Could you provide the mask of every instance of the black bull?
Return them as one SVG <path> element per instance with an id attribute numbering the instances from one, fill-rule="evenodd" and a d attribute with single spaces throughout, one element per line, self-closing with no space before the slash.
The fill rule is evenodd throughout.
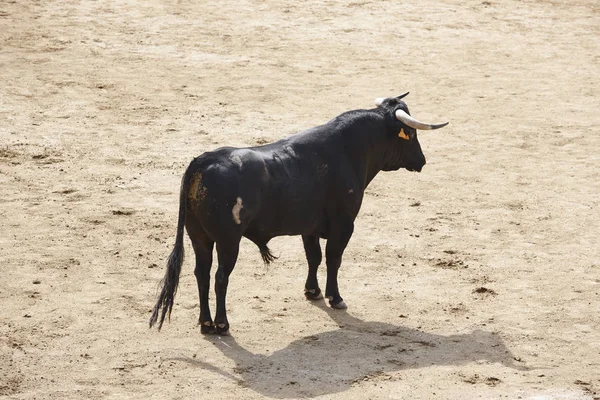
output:
<path id="1" fill-rule="evenodd" d="M 183 247 L 184 225 L 188 233 L 196 256 L 195 272 L 199 293 L 201 333 L 227 334 L 229 329 L 225 301 L 229 277 L 237 261 L 241 237 L 246 237 L 257 245 L 266 264 L 274 259 L 267 246 L 270 239 L 283 235 L 301 235 L 308 263 L 308 275 L 305 286 L 305 297 L 315 300 L 323 297 L 317 279 L 317 271 L 322 259 L 319 238 L 327 239 L 325 252 L 327 269 L 326 296 L 333 308 L 347 308 L 339 292 L 337 278 L 343 252 L 353 232 L 354 221 L 359 211 L 366 187 L 378 172 L 404 169 L 420 172 L 426 161 L 417 138 L 417 129 L 438 129 L 447 124 L 424 124 L 409 116 L 407 105 L 400 99 L 406 95 L 377 100 L 378 107 L 370 110 L 357 110 L 344 113 L 325 124 L 264 146 L 245 148 L 226 147 L 205 153 L 191 162 L 182 179 L 178 225 L 175 246 L 168 260 L 160 294 L 150 320 L 151 327 L 158 321 L 159 330 L 172 309 L 184 254 Z M 218 266 L 215 276 L 216 314 L 213 322 L 208 300 L 213 249 L 216 242 Z"/>

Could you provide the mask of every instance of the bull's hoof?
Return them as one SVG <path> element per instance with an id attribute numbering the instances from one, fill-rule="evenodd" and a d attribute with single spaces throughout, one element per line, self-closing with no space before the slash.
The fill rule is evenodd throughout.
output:
<path id="1" fill-rule="evenodd" d="M 212 321 L 206 321 L 202 323 L 200 323 L 201 327 L 201 333 L 204 334 L 213 334 L 216 332 L 215 327 Z"/>
<path id="2" fill-rule="evenodd" d="M 346 303 L 341 298 L 336 302 L 334 302 L 334 299 L 330 298 L 329 299 L 329 303 L 332 308 L 337 309 L 347 309 L 348 307 Z"/>
<path id="3" fill-rule="evenodd" d="M 227 323 L 223 323 L 219 324 L 216 324 L 216 332 L 218 335 L 225 336 L 229 336 L 230 332 L 229 331 L 229 324 Z"/>
<path id="4" fill-rule="evenodd" d="M 318 300 L 323 299 L 323 295 L 320 289 L 316 288 L 317 289 L 305 289 L 304 293 L 306 298 L 309 300 Z"/>

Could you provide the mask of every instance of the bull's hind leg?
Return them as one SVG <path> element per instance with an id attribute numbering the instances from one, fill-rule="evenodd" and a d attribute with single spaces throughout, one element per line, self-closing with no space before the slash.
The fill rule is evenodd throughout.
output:
<path id="1" fill-rule="evenodd" d="M 302 236 L 304 247 L 309 268 L 304 292 L 307 299 L 314 300 L 318 300 L 324 298 L 318 284 L 317 274 L 318 268 L 322 260 L 322 254 L 319 242 L 319 236 Z"/>
<path id="2" fill-rule="evenodd" d="M 223 242 L 217 242 L 218 269 L 215 275 L 215 286 L 217 309 L 216 308 L 215 324 L 217 333 L 224 335 L 229 335 L 229 325 L 226 313 L 226 297 L 229 277 L 236 263 L 239 251 L 239 244 L 241 237 L 236 240 L 231 240 Z"/>
<path id="3" fill-rule="evenodd" d="M 209 303 L 210 279 L 210 273 L 212 264 L 214 243 L 206 234 L 201 227 L 189 218 L 188 225 L 188 234 L 191 240 L 196 259 L 196 264 L 194 272 L 197 282 L 199 297 L 200 314 L 198 323 L 201 327 L 201 334 L 214 333 L 215 329 L 211 315 Z"/>

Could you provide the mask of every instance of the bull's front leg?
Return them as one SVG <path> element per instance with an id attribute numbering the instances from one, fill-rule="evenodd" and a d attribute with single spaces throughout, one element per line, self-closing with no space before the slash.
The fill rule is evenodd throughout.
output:
<path id="1" fill-rule="evenodd" d="M 344 251 L 353 232 L 353 221 L 340 221 L 335 225 L 335 229 L 330 230 L 330 234 L 327 241 L 326 250 L 327 279 L 325 296 L 329 299 L 330 307 L 340 309 L 345 309 L 348 307 L 340 295 L 339 291 L 337 278 L 339 269 L 341 265 L 342 257 Z"/>
<path id="2" fill-rule="evenodd" d="M 307 299 L 312 300 L 319 300 L 323 298 L 323 295 L 319 286 L 317 276 L 318 268 L 322 260 L 322 254 L 318 236 L 307 236 L 303 235 L 302 238 L 309 268 L 304 292 Z"/>

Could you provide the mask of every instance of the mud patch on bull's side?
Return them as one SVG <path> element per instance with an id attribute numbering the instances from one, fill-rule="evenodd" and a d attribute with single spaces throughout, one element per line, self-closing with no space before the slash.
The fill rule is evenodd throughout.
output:
<path id="1" fill-rule="evenodd" d="M 197 202 L 199 201 L 199 190 L 202 186 L 202 173 L 197 173 L 192 176 L 190 184 L 190 188 L 188 194 L 188 198 L 190 201 Z"/>
<path id="2" fill-rule="evenodd" d="M 237 200 L 235 205 L 233 206 L 232 211 L 233 219 L 236 224 L 241 224 L 240 213 L 243 207 L 243 205 L 241 197 L 237 197 Z"/>
<path id="3" fill-rule="evenodd" d="M 208 190 L 205 185 L 200 185 L 199 191 L 198 192 L 198 196 L 200 200 L 204 200 L 206 198 Z"/>

